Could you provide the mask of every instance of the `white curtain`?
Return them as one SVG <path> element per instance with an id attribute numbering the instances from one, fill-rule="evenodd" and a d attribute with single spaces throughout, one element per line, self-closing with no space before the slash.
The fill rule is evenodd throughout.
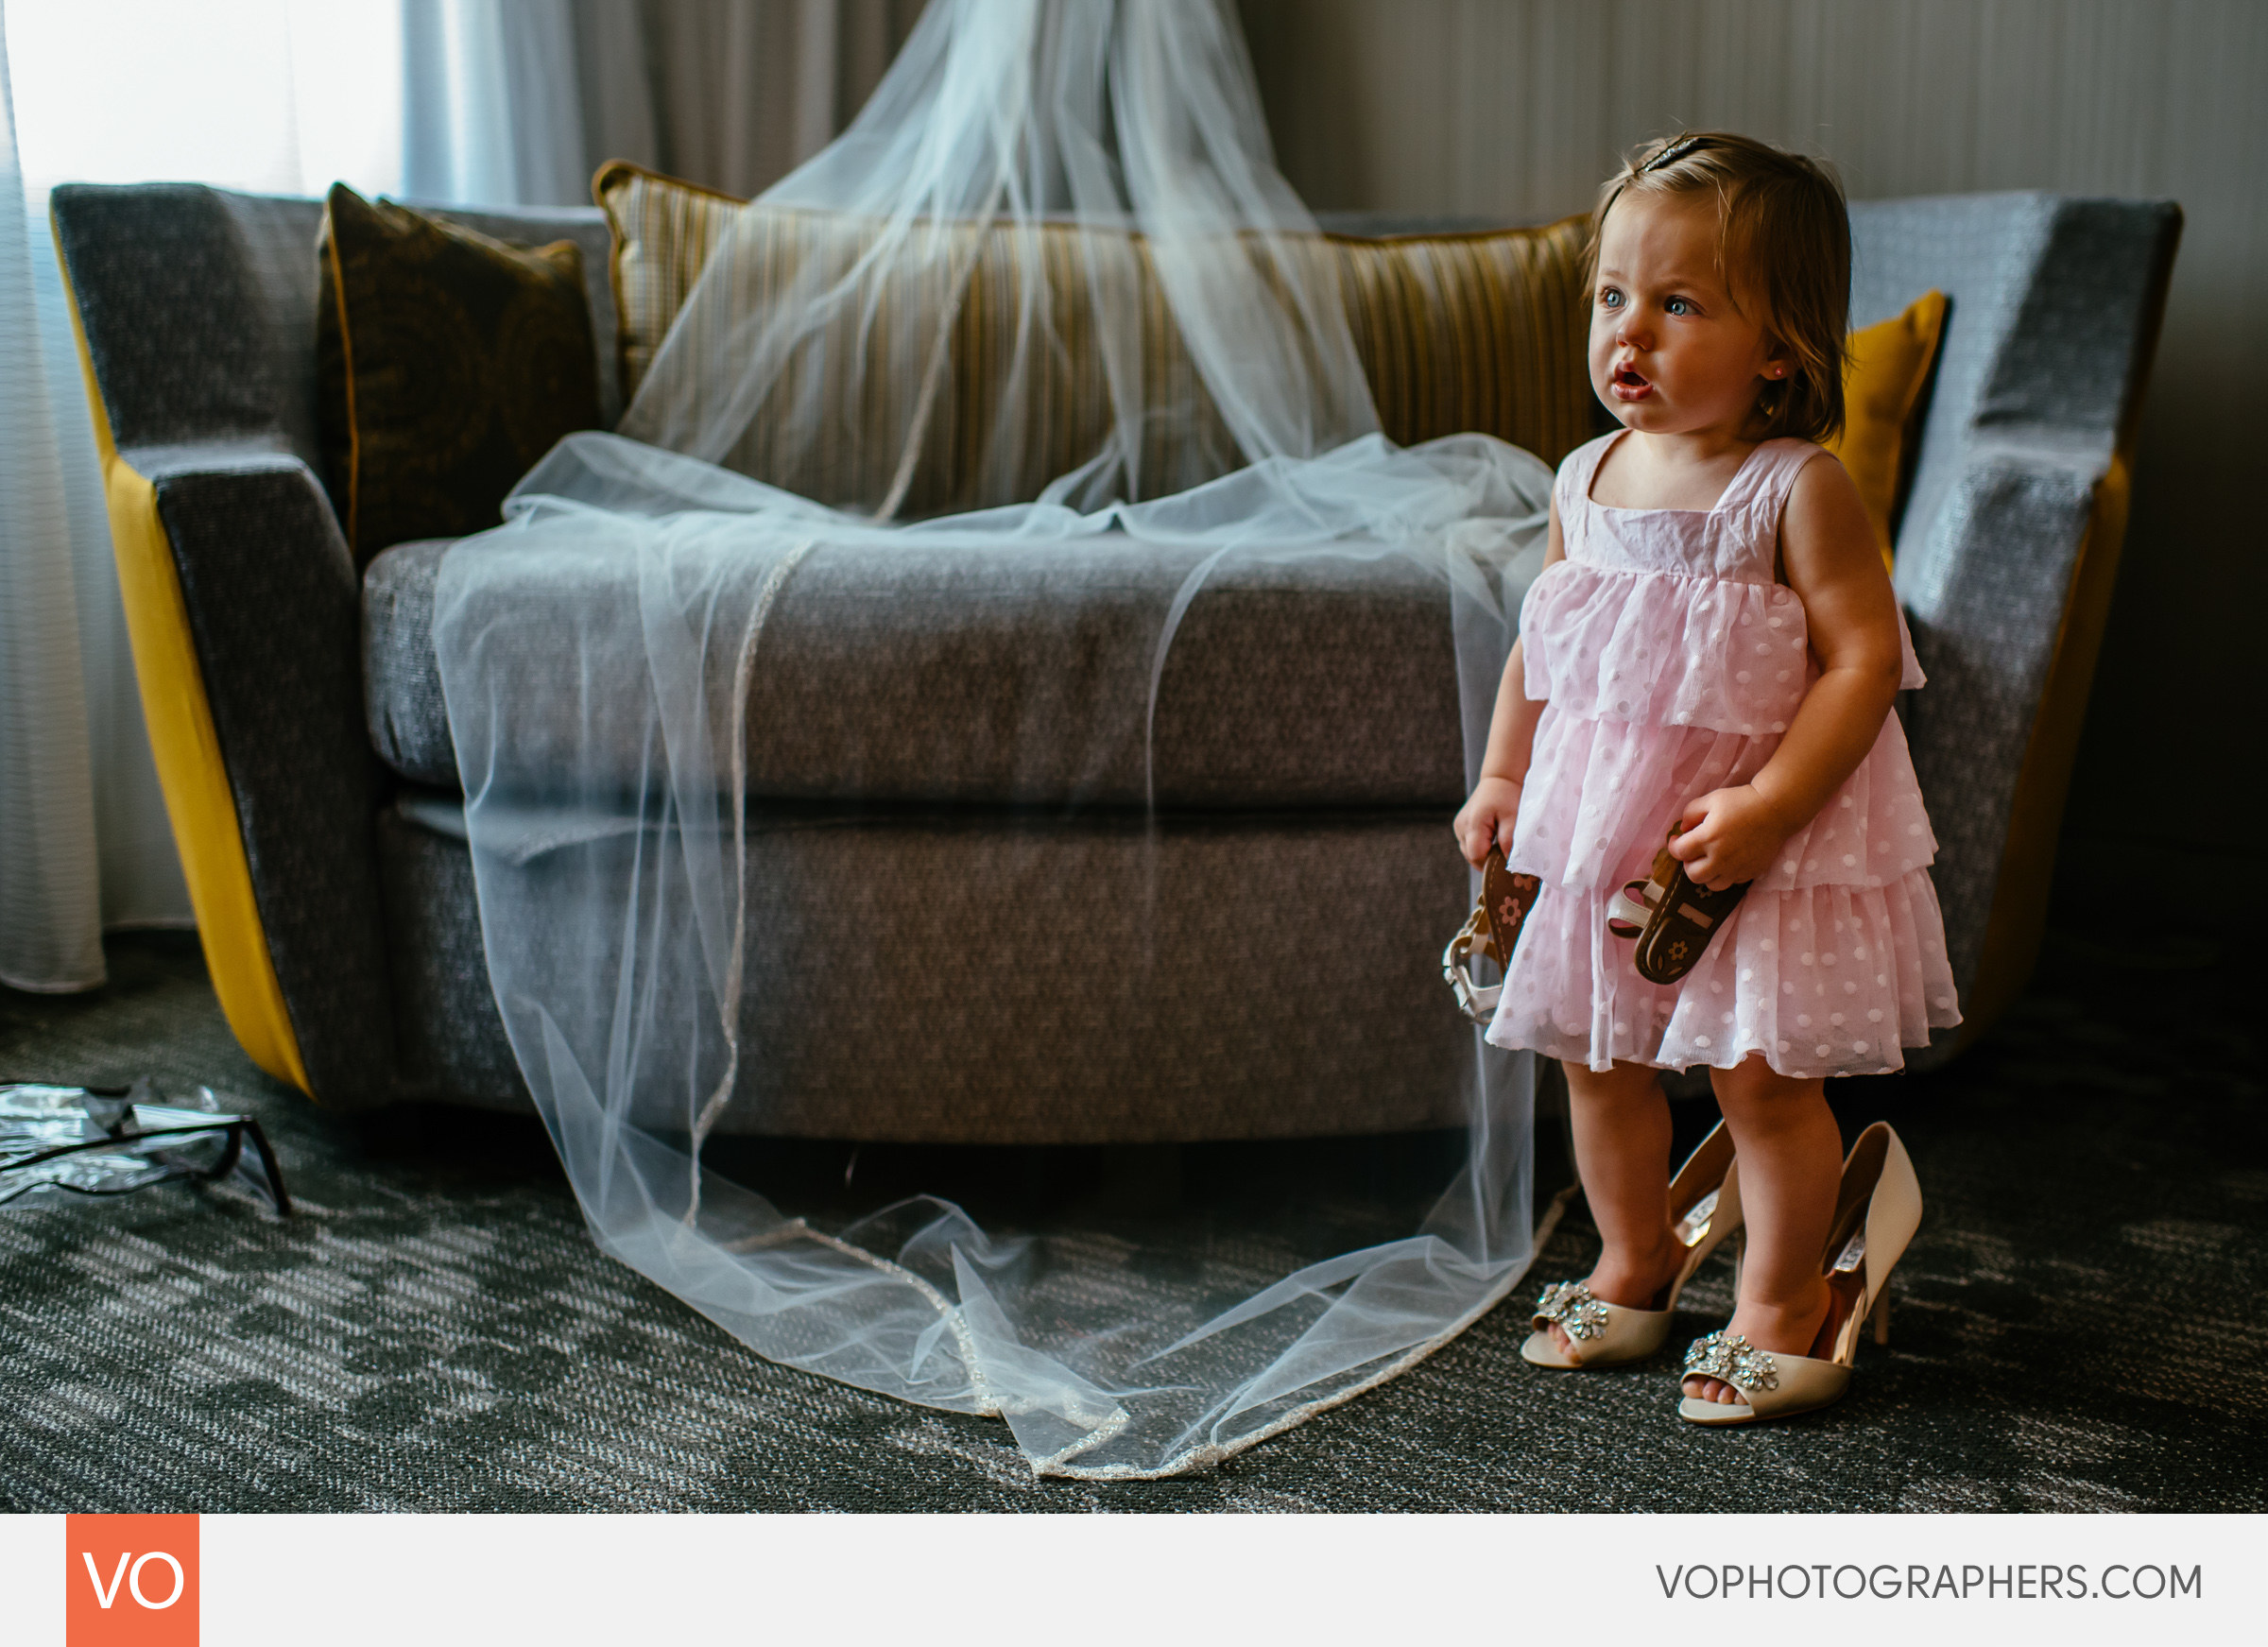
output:
<path id="1" fill-rule="evenodd" d="M 572 5 L 561 0 L 401 0 L 404 83 L 401 193 L 421 200 L 490 205 L 587 203 L 589 191 Z"/>
<path id="2" fill-rule="evenodd" d="M 28 195 L 19 151 L 7 30 L 0 29 L 0 982 L 26 990 L 76 990 L 103 982 L 103 925 L 186 921 L 189 910 L 151 768 L 124 635 L 85 400 L 41 199 Z"/>
<path id="3" fill-rule="evenodd" d="M 193 918 L 151 761 L 115 575 L 84 386 L 45 210 L 48 191 L 62 180 L 115 182 L 184 178 L 251 190 L 308 193 L 341 176 L 368 189 L 397 189 L 404 133 L 399 16 L 386 4 L 336 8 L 318 0 L 221 0 L 188 9 L 164 0 L 9 0 L 0 8 L 0 63 L 9 90 L 0 153 L 0 983 L 43 992 L 88 988 L 105 981 L 100 934 L 108 928 L 190 925 Z"/>
<path id="4" fill-rule="evenodd" d="M 753 197 L 822 150 L 865 104 L 921 13 L 921 0 L 642 0 L 638 27 L 652 111 L 651 156 L 633 147 L 635 125 L 606 133 L 614 145 L 595 159 L 627 158 L 741 197 Z M 596 55 L 604 50 L 604 19 L 627 9 L 612 0 L 580 0 L 583 34 Z M 624 79 L 625 58 L 618 50 L 598 57 L 599 81 Z"/>
<path id="5" fill-rule="evenodd" d="M 399 0 L 404 60 L 402 192 L 414 198 L 500 205 L 587 204 L 592 173 L 608 159 L 627 159 L 745 198 L 760 192 L 832 142 L 872 92 L 921 11 L 921 0 Z"/>
<path id="6" fill-rule="evenodd" d="M 0 82 L 14 69 L 0 155 L 0 981 L 18 988 L 72 991 L 103 983 L 102 931 L 125 926 L 190 925 L 190 909 L 150 758 L 114 573 L 80 369 L 46 219 L 46 193 L 58 182 L 189 179 L 249 191 L 316 195 L 339 179 L 368 193 L 481 205 L 588 204 L 591 172 L 607 158 L 627 158 L 736 193 L 754 193 L 823 146 L 865 100 L 920 10 L 920 0 L 7 0 L 0 4 Z"/>
<path id="7" fill-rule="evenodd" d="M 31 254 L 10 100 L 0 134 L 0 978 L 22 987 L 73 987 L 101 976 L 86 704 L 80 671 L 68 510 L 31 281 Z M 0 99 L 5 99 L 5 51 L 0 46 Z"/>

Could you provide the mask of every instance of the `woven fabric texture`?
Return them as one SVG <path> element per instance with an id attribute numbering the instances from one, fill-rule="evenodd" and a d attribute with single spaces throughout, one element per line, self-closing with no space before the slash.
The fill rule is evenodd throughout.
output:
<path id="1" fill-rule="evenodd" d="M 237 437 L 272 437 L 321 473 L 315 359 L 318 271 L 314 250 L 325 210 L 321 200 L 238 194 L 196 184 L 67 185 L 50 197 L 57 237 L 116 443 L 121 450 Z M 607 222 L 594 208 L 527 211 L 449 208 L 433 214 L 496 239 L 524 244 L 571 239 L 578 249 L 593 332 L 602 421 L 610 425 L 620 406 Z"/>
<path id="2" fill-rule="evenodd" d="M 0 994 L 0 1065 L 65 1079 L 210 1083 L 263 1119 L 301 1211 L 279 1221 L 249 1194 L 169 1186 L 110 1202 L 13 1208 L 0 1221 L 0 1370 L 16 1419 L 0 1432 L 0 1508 L 21 1512 L 1247 1511 L 2261 1511 L 2268 1508 L 2268 1366 L 2256 1350 L 2268 1236 L 2259 1215 L 2268 1128 L 2249 969 L 2194 970 L 2174 950 L 2112 934 L 2057 943 L 2048 982 L 1959 1064 L 1937 1073 L 1833 1083 L 1844 1132 L 1886 1116 L 1911 1148 L 1927 1202 L 1922 1226 L 1895 1274 L 1892 1344 L 1864 1344 L 1849 1398 L 1819 1415 L 1735 1435 L 1703 1433 L 1675 1417 L 1675 1354 L 1730 1307 L 1730 1260 L 1720 1256 L 1685 1291 L 1669 1352 L 1647 1364 L 1572 1377 L 1520 1361 L 1536 1286 L 1590 1266 L 1597 1236 L 1572 1211 L 1514 1298 L 1409 1374 L 1199 1476 L 1111 1484 L 1033 1478 L 998 1421 L 931 1412 L 765 1363 L 701 1316 L 596 1250 L 537 1120 L 424 1108 L 342 1118 L 265 1080 L 231 1041 L 188 940 L 156 934 L 112 936 L 110 987 L 87 998 Z M 995 1227 L 1089 1229 L 1102 1288 L 1125 1244 L 1172 1244 L 1196 1276 L 1279 1274 L 1300 1255 L 1302 1219 L 1359 1197 L 1391 1216 L 1448 1173 L 1421 1140 L 1369 1137 L 1314 1143 L 1025 1151 L 771 1143 L 732 1163 L 749 1183 L 830 1227 L 916 1189 L 950 1193 Z M 1675 1106 L 1680 1147 L 1715 1119 L 1704 1102 Z"/>
<path id="3" fill-rule="evenodd" d="M 358 669 L 359 578 L 319 476 L 315 357 L 320 202 L 238 195 L 196 185 L 69 186 L 55 191 L 51 211 L 95 379 L 123 460 L 154 483 L 252 883 L 262 933 L 310 1081 L 327 1103 L 345 1107 L 387 1102 L 394 1094 L 394 1025 L 372 825 L 387 781 L 371 757 Z M 455 214 L 485 232 L 529 240 L 572 238 L 581 247 L 603 407 L 613 398 L 612 300 L 606 288 L 603 219 L 591 211 Z"/>
<path id="4" fill-rule="evenodd" d="M 362 738 L 354 642 L 358 607 L 354 569 L 315 474 L 289 455 L 192 448 L 142 454 L 174 556 L 268 950 L 310 1082 L 327 1101 L 347 1105 L 384 1101 L 392 1089 L 392 1022 L 371 832 L 383 779 Z"/>
<path id="5" fill-rule="evenodd" d="M 411 781 L 457 792 L 460 781 L 431 633 L 435 588 L 440 561 L 455 539 L 438 539 L 403 543 L 376 555 L 364 573 L 361 609 L 363 699 L 370 745 L 387 766 Z"/>
<path id="6" fill-rule="evenodd" d="M 1854 204 L 1852 319 L 1862 326 L 1900 312 L 1917 292 L 1937 288 L 1950 300 L 1914 477 L 1897 531 L 1895 581 L 1929 685 L 1902 705 L 1915 766 L 1940 846 L 1933 872 L 1955 982 L 1965 1002 L 1973 996 L 2027 755 L 2043 711 L 2095 491 L 2141 388 L 2138 369 L 2154 327 L 2180 213 L 2169 203 L 2070 198 L 2035 193 Z M 2024 849 L 2053 854 L 2053 833 L 2044 832 Z M 2041 816 L 2061 815 L 2060 779 Z"/>
<path id="7" fill-rule="evenodd" d="M 1133 257 L 1089 263 L 1077 227 L 1049 225 L 1036 231 L 991 229 L 972 249 L 976 268 L 954 321 L 953 394 L 931 420 L 905 507 L 917 515 L 1025 501 L 1099 449 L 1111 415 L 1091 338 L 1095 278 L 1107 283 L 1106 300 L 1142 316 L 1143 393 L 1154 406 L 1194 405 L 1194 427 L 1173 437 L 1177 419 L 1158 419 L 1139 466 L 1145 496 L 1177 490 L 1228 472 L 1242 461 L 1181 342 L 1141 236 L 1130 236 Z M 1585 363 L 1584 222 L 1573 218 L 1543 228 L 1366 240 L 1320 234 L 1302 248 L 1338 286 L 1385 434 L 1402 445 L 1465 430 L 1491 433 L 1554 462 L 1590 434 L 1593 406 Z M 714 321 L 763 312 L 808 266 L 847 271 L 872 240 L 865 223 L 789 209 L 758 208 L 616 162 L 593 185 L 613 224 L 623 381 L 632 393 L 712 256 L 723 256 L 732 296 Z M 865 438 L 791 468 L 761 420 L 726 459 L 731 467 L 825 503 L 883 494 L 916 415 L 919 365 L 903 343 L 950 294 L 931 274 L 909 271 L 894 287 L 866 351 L 828 351 L 826 357 L 862 363 L 863 375 L 808 383 L 792 377 L 782 402 L 862 429 Z M 1027 441 L 988 444 L 1022 309 L 1031 302 L 1063 344 L 1046 355 L 1045 416 L 1033 420 Z M 1024 293 L 1022 270 L 1035 261 L 1047 271 L 1045 293 Z M 874 372 L 872 363 L 904 354 L 903 370 Z"/>
<path id="8" fill-rule="evenodd" d="M 377 860 L 383 898 L 389 979 L 396 1008 L 396 1091 L 403 1097 L 533 1113 L 533 1107 L 498 1013 L 482 945 L 472 866 L 462 830 L 461 808 L 454 798 L 406 796 L 376 818 Z M 420 816 L 439 822 L 438 830 L 413 820 Z"/>
<path id="9" fill-rule="evenodd" d="M 1167 655 L 1152 726 L 1148 702 L 1159 612 L 1201 555 L 1108 538 L 1062 545 L 1005 544 L 977 548 L 821 546 L 790 574 L 764 627 L 749 678 L 748 791 L 770 798 L 1141 806 L 1149 789 L 1166 806 L 1455 806 L 1463 797 L 1458 703 L 1447 589 L 1400 556 L 1222 564 L 1194 600 Z M 404 544 L 377 558 L 365 581 L 363 653 L 372 744 L 393 769 L 419 783 L 455 790 L 458 779 L 431 635 L 434 587 L 446 543 Z M 502 643 L 521 649 L 511 676 L 536 736 L 556 736 L 565 761 L 588 690 L 561 636 L 586 603 L 636 600 L 627 558 L 527 555 L 518 566 L 530 622 Z M 625 786 L 639 782 L 645 752 L 630 746 L 602 752 Z"/>
<path id="10" fill-rule="evenodd" d="M 1466 878 L 1439 814 L 1170 819 L 1152 833 L 1134 818 L 1062 822 L 965 811 L 923 812 L 764 811 L 750 816 L 750 926 L 770 935 L 749 953 L 741 1073 L 721 1130 L 786 1136 L 976 1143 L 1085 1143 L 1300 1137 L 1459 1124 L 1474 1032 L 1452 1010 L 1437 967 L 1438 947 L 1465 914 Z M 413 798 L 380 817 L 379 835 L 404 1075 L 413 1092 L 530 1109 L 488 986 L 468 848 L 448 833 L 453 805 Z M 567 880 L 627 856 L 639 843 L 627 831 L 561 845 L 562 821 L 535 815 L 527 832 L 546 873 Z"/>

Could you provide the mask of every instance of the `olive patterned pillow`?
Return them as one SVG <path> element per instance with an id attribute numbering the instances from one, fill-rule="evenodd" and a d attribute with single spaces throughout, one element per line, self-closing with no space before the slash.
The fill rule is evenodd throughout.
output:
<path id="1" fill-rule="evenodd" d="M 564 435 L 600 423 L 595 351 L 578 249 L 568 240 L 538 248 L 516 247 L 387 201 L 368 201 L 341 183 L 331 189 L 318 252 L 320 287 L 318 314 L 318 417 L 328 484 L 358 565 L 391 544 L 413 539 L 462 536 L 498 524 L 501 502 L 515 483 Z"/>

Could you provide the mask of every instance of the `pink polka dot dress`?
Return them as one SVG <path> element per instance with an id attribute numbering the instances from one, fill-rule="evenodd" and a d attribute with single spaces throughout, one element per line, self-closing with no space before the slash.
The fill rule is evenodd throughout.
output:
<path id="1" fill-rule="evenodd" d="M 1570 454 L 1555 483 L 1567 558 L 1545 569 L 1526 596 L 1521 624 L 1527 695 L 1544 701 L 1508 866 L 1543 883 L 1519 940 L 1487 1040 L 1603 1069 L 1619 1060 L 1675 1070 L 1701 1063 L 1728 1069 L 1758 1051 L 1779 1074 L 1799 1077 L 1881 1072 L 1903 1067 L 1902 1047 L 1927 1045 L 1931 1030 L 1961 1021 L 1930 868 L 1936 849 L 1898 717 L 1889 716 L 1868 756 L 1751 888 L 1691 972 L 1675 986 L 1653 986 L 1635 971 L 1632 943 L 1607 933 L 1607 903 L 1626 882 L 1645 878 L 1669 827 L 1694 798 L 1749 781 L 1771 757 L 1815 675 L 1801 600 L 1774 577 L 1778 523 L 1797 473 L 1821 449 L 1797 439 L 1766 440 L 1750 454 L 1713 510 L 1616 509 L 1590 501 L 1591 479 L 1619 432 Z M 1905 689 L 1924 684 L 1900 616 Z"/>

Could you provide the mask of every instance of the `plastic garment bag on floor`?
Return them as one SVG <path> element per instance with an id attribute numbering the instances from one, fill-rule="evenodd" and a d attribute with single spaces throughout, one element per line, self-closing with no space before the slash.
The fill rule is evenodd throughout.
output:
<path id="1" fill-rule="evenodd" d="M 280 1216 L 292 1211 L 279 1164 L 258 1122 L 248 1114 L 222 1111 L 211 1089 L 198 1087 L 185 1104 L 166 1104 L 147 1077 L 126 1089 L 94 1089 L 26 1082 L 0 1083 L 0 1206 L 63 1195 L 106 1198 L 184 1179 L 211 1183 L 240 1179 L 263 1194 Z"/>
<path id="2" fill-rule="evenodd" d="M 748 1039 L 750 955 L 764 953 L 763 878 L 779 870 L 769 820 L 747 805 L 747 707 L 772 608 L 811 557 L 876 546 L 962 551 L 1142 543 L 1188 571 L 1154 606 L 1150 703 L 1183 614 L 1219 567 L 1259 559 L 1291 571 L 1392 555 L 1421 564 L 1449 591 L 1469 768 L 1477 761 L 1522 590 L 1540 563 L 1550 474 L 1533 455 L 1477 434 L 1400 450 L 1383 437 L 1313 222 L 1274 168 L 1242 39 L 1222 5 L 936 0 L 866 111 L 841 141 L 744 211 L 653 360 L 618 434 L 572 437 L 521 484 L 502 529 L 458 544 L 441 570 L 434 629 L 461 773 L 490 977 L 517 1055 L 598 1243 L 773 1360 L 934 1407 L 1004 1415 L 1036 1470 L 1089 1477 L 1164 1475 L 1208 1464 L 1399 1372 L 1464 1329 L 1515 1283 L 1530 1258 L 1530 1066 L 1473 1041 L 1465 1160 L 1433 1204 L 1393 1229 L 1360 1205 L 1307 1218 L 1296 1239 L 1206 1253 L 1071 1227 L 994 1238 L 951 1202 L 919 1196 L 839 1227 L 807 1222 L 702 1163 L 714 1123 L 766 1048 Z M 887 403 L 848 420 L 828 395 L 845 380 L 897 386 Z M 1103 381 L 1070 437 L 1060 397 L 1065 362 Z M 1073 442 L 1060 472 L 1031 489 L 1035 429 Z M 534 564 L 579 592 L 531 615 L 522 596 Z M 989 318 L 979 382 L 963 323 L 980 303 Z M 547 701 L 529 702 L 527 661 L 541 648 Z M 751 302 L 748 268 L 762 247 L 769 287 Z"/>

